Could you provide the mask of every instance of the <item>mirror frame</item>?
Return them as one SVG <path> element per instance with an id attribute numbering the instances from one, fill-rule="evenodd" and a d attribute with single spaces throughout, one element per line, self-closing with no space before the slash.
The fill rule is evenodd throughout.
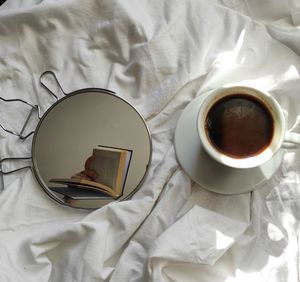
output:
<path id="1" fill-rule="evenodd" d="M 35 130 L 32 142 L 32 163 L 33 171 L 38 182 L 41 187 L 46 194 L 53 200 L 57 203 L 61 204 L 61 205 L 73 208 L 86 209 L 94 209 L 101 208 L 107 204 L 97 207 L 93 208 L 79 207 L 73 207 L 65 202 L 63 201 L 52 192 L 50 190 L 42 178 L 37 164 L 36 159 L 35 145 L 37 136 L 40 128 L 47 115 L 59 104 L 68 99 L 76 95 L 81 94 L 87 92 L 98 92 L 101 96 L 101 94 L 110 95 L 117 99 L 119 99 L 124 102 L 129 106 L 136 112 L 138 117 L 140 118 L 144 125 L 148 136 L 150 146 L 149 151 L 149 157 L 145 172 L 141 179 L 135 188 L 125 197 L 121 199 L 112 199 L 111 202 L 115 202 L 127 200 L 133 196 L 140 188 L 144 181 L 148 173 L 151 162 L 152 156 L 152 152 L 153 148 L 151 134 L 149 129 L 144 118 L 143 117 L 132 104 L 127 101 L 119 96 L 117 96 L 115 92 L 106 89 L 100 88 L 84 88 L 69 93 L 63 97 L 58 100 L 48 108 L 42 116 Z"/>

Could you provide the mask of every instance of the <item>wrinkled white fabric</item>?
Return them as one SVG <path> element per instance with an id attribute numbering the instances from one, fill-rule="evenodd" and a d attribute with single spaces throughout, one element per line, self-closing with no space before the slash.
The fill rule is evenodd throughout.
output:
<path id="1" fill-rule="evenodd" d="M 196 0 L 185 1 L 175 0 L 143 1 L 57 0 L 32 1 L 8 0 L 0 8 L 0 96 L 4 98 L 19 98 L 40 106 L 42 114 L 54 101 L 39 84 L 39 75 L 46 70 L 54 70 L 66 92 L 86 87 L 99 87 L 111 89 L 134 105 L 145 118 L 150 129 L 153 143 L 153 152 L 150 170 L 142 187 L 131 200 L 112 204 L 95 211 L 76 210 L 62 207 L 51 201 L 40 188 L 30 170 L 3 177 L 3 190 L 0 195 L 0 281 L 60 282 L 121 281 L 206 281 L 210 282 L 257 281 L 295 282 L 300 280 L 299 252 L 300 226 L 300 150 L 285 151 L 283 163 L 272 179 L 262 188 L 250 194 L 226 196 L 208 192 L 191 181 L 176 162 L 173 139 L 177 121 L 186 105 L 202 92 L 222 85 L 235 84 L 249 85 L 269 91 L 288 113 L 288 126 L 299 132 L 300 46 L 300 9 L 298 1 Z M 11 131 L 19 132 L 30 109 L 17 103 L 4 103 L 0 100 L 0 123 Z M 15 136 L 0 130 L 0 158 L 31 155 L 31 139 L 22 142 Z M 8 163 L 1 168 L 8 170 L 16 168 L 16 163 Z M 37 116 L 28 129 L 33 130 L 38 120 Z"/>

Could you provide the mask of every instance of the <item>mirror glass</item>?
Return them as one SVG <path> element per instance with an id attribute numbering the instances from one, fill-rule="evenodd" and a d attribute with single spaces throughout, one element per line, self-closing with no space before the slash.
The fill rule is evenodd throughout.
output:
<path id="1" fill-rule="evenodd" d="M 44 114 L 37 127 L 33 140 L 32 150 L 33 166 L 36 177 L 44 190 L 54 200 L 62 204 L 80 208 L 98 208 L 113 201 L 126 199 L 136 192 L 146 174 L 150 162 L 152 146 L 149 131 L 142 116 L 127 102 L 109 91 L 98 89 L 84 89 L 69 94 L 57 102 Z M 78 185 L 74 181 L 80 179 L 96 182 L 102 182 L 94 179 L 100 175 L 103 179 L 110 178 L 109 182 L 104 182 L 105 186 L 119 187 L 118 195 L 112 196 L 105 191 L 98 192 L 94 189 L 85 189 L 78 192 L 78 188 L 86 188 L 83 182 Z M 98 154 L 100 160 L 94 156 Z M 68 180 L 72 181 L 63 183 Z M 67 194 L 71 191 L 71 195 Z"/>

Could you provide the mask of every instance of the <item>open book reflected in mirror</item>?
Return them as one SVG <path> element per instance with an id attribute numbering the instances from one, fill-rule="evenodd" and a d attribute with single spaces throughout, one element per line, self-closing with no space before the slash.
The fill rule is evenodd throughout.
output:
<path id="1" fill-rule="evenodd" d="M 132 155 L 132 150 L 98 145 L 93 150 L 93 154 L 86 160 L 83 171 L 76 173 L 69 178 L 53 178 L 48 181 L 52 183 L 67 185 L 68 186 L 58 187 L 48 187 L 53 191 L 65 196 L 75 199 L 91 198 L 95 197 L 108 196 L 116 199 L 122 196 Z"/>

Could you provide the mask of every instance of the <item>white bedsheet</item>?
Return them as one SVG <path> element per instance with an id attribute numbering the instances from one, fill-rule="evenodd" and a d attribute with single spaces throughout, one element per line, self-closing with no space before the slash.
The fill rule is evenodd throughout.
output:
<path id="1" fill-rule="evenodd" d="M 113 90 L 136 106 L 145 118 L 152 134 L 153 154 L 150 172 L 139 192 L 130 201 L 115 203 L 93 212 L 64 208 L 51 201 L 40 188 L 30 170 L 4 177 L 4 189 L 0 195 L 0 281 L 27 282 L 156 281 L 187 281 L 230 282 L 265 281 L 296 282 L 300 280 L 299 246 L 300 236 L 300 151 L 286 151 L 282 165 L 271 181 L 251 195 L 222 196 L 205 191 L 192 182 L 179 167 L 175 157 L 173 138 L 177 120 L 185 106 L 202 91 L 230 83 L 241 83 L 270 91 L 289 113 L 288 125 L 299 132 L 300 93 L 300 5 L 298 1 L 263 0 L 227 0 L 221 1 L 192 0 L 188 1 L 172 0 L 130 0 L 122 1 L 78 0 L 26 1 L 8 0 L 0 9 L 0 96 L 7 98 L 20 98 L 34 104 L 39 104 L 43 112 L 54 102 L 39 85 L 39 75 L 46 70 L 54 70 L 67 92 L 86 87 L 101 87 Z M 6 104 L 0 101 L 0 123 L 14 131 L 19 131 L 29 110 L 14 103 Z M 21 141 L 15 136 L 0 130 L 0 157 L 30 155 L 31 140 Z M 147 218 L 159 194 L 159 202 Z M 13 169 L 16 164 L 5 165 L 5 169 Z"/>

